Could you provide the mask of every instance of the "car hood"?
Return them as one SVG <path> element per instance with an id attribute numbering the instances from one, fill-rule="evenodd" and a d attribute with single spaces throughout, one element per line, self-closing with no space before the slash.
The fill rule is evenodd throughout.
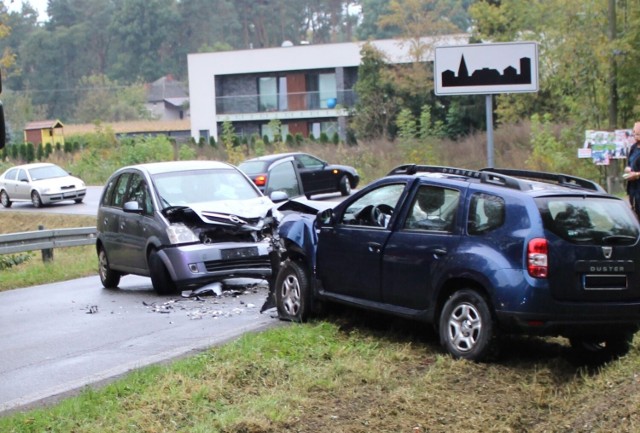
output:
<path id="1" fill-rule="evenodd" d="M 271 201 L 266 196 L 247 200 L 230 200 L 195 203 L 188 206 L 174 206 L 163 209 L 163 213 L 171 223 L 183 223 L 199 234 L 203 241 L 213 241 L 240 240 L 234 237 L 237 235 L 254 233 L 253 240 L 258 240 L 273 233 L 277 225 L 280 214 Z"/>
<path id="2" fill-rule="evenodd" d="M 60 177 L 44 179 L 33 181 L 30 183 L 34 186 L 40 187 L 59 188 L 73 186 L 76 188 L 80 188 L 85 187 L 84 182 L 80 179 L 76 177 L 72 176 L 68 176 L 64 177 Z"/>

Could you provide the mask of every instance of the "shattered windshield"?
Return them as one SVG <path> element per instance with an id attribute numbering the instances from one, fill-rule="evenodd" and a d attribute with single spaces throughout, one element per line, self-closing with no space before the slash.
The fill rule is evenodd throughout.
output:
<path id="1" fill-rule="evenodd" d="M 216 201 L 253 199 L 261 195 L 253 186 L 240 172 L 230 169 L 211 169 L 209 170 L 197 170 L 165 173 L 154 175 L 153 180 L 159 196 L 165 207 L 174 206 L 188 206 L 188 204 Z"/>

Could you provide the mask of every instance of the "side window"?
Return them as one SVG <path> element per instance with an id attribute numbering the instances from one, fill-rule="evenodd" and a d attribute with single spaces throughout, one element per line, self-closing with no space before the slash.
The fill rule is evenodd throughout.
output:
<path id="1" fill-rule="evenodd" d="M 268 178 L 268 183 L 265 189 L 265 195 L 269 195 L 272 191 L 283 191 L 290 197 L 295 197 L 301 195 L 300 188 L 292 160 L 278 165 L 272 169 Z"/>
<path id="2" fill-rule="evenodd" d="M 116 184 L 117 179 L 116 178 L 112 178 L 108 183 L 105 188 L 105 192 L 102 199 L 101 205 L 106 206 L 110 205 L 112 195 Z"/>
<path id="3" fill-rule="evenodd" d="M 323 162 L 320 160 L 316 158 L 312 157 L 308 155 L 299 155 L 295 158 L 301 163 L 303 168 L 308 169 L 321 169 L 323 166 Z"/>
<path id="4" fill-rule="evenodd" d="M 110 203 L 114 206 L 118 207 L 122 207 L 124 202 L 125 195 L 127 191 L 127 187 L 129 180 L 131 176 L 131 173 L 123 173 L 118 179 L 116 184 L 112 202 Z"/>
<path id="5" fill-rule="evenodd" d="M 10 169 L 5 176 L 5 179 L 8 180 L 16 180 L 16 175 L 18 171 L 18 169 Z"/>
<path id="6" fill-rule="evenodd" d="M 151 203 L 150 194 L 149 196 L 147 185 L 143 178 L 138 174 L 133 174 L 131 178 L 130 186 L 125 200 L 124 202 L 134 201 L 138 203 L 139 207 L 143 210 L 145 214 L 150 214 L 154 211 Z"/>
<path id="7" fill-rule="evenodd" d="M 18 181 L 27 181 L 29 180 L 28 177 L 26 170 L 22 169 L 20 169 L 18 175 Z"/>
<path id="8" fill-rule="evenodd" d="M 505 204 L 502 198 L 495 196 L 481 193 L 473 194 L 470 204 L 469 217 L 467 227 L 468 233 L 472 235 L 480 235 L 495 229 L 503 225 L 505 218 Z"/>
<path id="9" fill-rule="evenodd" d="M 405 188 L 405 183 L 386 185 L 372 191 L 361 197 L 349 206 L 345 211 L 340 222 L 343 224 L 354 225 L 380 227 L 386 227 L 394 212 L 399 199 Z"/>
<path id="10" fill-rule="evenodd" d="M 428 230 L 449 232 L 453 230 L 454 222 L 458 207 L 460 191 L 431 185 L 422 185 L 418 190 L 415 196 L 405 223 L 405 228 L 416 230 Z"/>

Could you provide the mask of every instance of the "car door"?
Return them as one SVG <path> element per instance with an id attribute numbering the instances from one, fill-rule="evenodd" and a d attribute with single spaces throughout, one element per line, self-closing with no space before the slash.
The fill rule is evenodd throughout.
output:
<path id="1" fill-rule="evenodd" d="M 330 171 L 325 170 L 326 162 L 307 154 L 300 154 L 295 156 L 298 168 L 302 181 L 303 187 L 305 194 L 313 194 L 325 191 L 337 188 L 331 183 L 334 181 L 334 177 Z"/>
<path id="2" fill-rule="evenodd" d="M 147 220 L 153 215 L 153 209 L 150 198 L 148 187 L 141 173 L 135 173 L 132 174 L 125 193 L 123 205 L 128 202 L 135 202 L 140 211 L 135 212 L 121 211 L 119 218 L 118 230 L 121 244 L 120 253 L 121 258 L 126 265 L 136 270 L 143 270 L 147 268 L 146 254 L 145 253 L 147 240 L 149 236 L 149 224 Z"/>
<path id="3" fill-rule="evenodd" d="M 343 214 L 336 215 L 337 220 L 335 224 L 320 228 L 317 255 L 317 273 L 324 289 L 331 293 L 371 301 L 381 301 L 381 283 L 383 250 L 391 233 L 393 218 L 398 202 L 407 185 L 404 181 L 381 186 L 356 197 L 350 203 L 345 205 Z M 383 210 L 384 217 L 378 219 L 373 216 L 375 206 Z"/>
<path id="4" fill-rule="evenodd" d="M 399 216 L 398 229 L 391 234 L 384 250 L 382 265 L 382 301 L 393 305 L 420 310 L 427 309 L 432 298 L 432 290 L 442 276 L 447 263 L 453 256 L 453 252 L 460 240 L 460 231 L 457 222 L 461 217 L 460 190 L 433 185 L 422 184 L 409 196 L 407 208 Z"/>
<path id="5" fill-rule="evenodd" d="M 31 189 L 30 182 L 30 178 L 27 169 L 19 169 L 18 173 L 17 182 L 15 182 L 14 192 L 12 199 L 19 200 L 30 200 L 30 193 Z"/>
<path id="6" fill-rule="evenodd" d="M 17 177 L 19 170 L 18 168 L 13 168 L 6 173 L 3 179 L 3 185 L 9 196 L 11 200 L 15 200 L 17 197 L 15 196 L 16 192 L 17 184 L 18 182 Z"/>
<path id="7" fill-rule="evenodd" d="M 264 189 L 264 195 L 268 196 L 275 191 L 281 191 L 286 193 L 289 198 L 297 197 L 303 194 L 302 187 L 299 176 L 294 165 L 294 160 L 290 159 L 281 162 L 277 162 L 272 165 L 269 170 L 269 174 L 267 178 L 267 182 Z"/>
<path id="8" fill-rule="evenodd" d="M 123 269 L 127 267 L 128 263 L 126 258 L 127 254 L 124 247 L 120 225 L 124 217 L 123 206 L 128 189 L 128 185 L 132 175 L 132 172 L 125 172 L 113 180 L 114 186 L 107 185 L 108 189 L 101 204 L 101 212 L 99 216 L 102 229 L 104 245 L 111 267 L 119 269 Z"/>

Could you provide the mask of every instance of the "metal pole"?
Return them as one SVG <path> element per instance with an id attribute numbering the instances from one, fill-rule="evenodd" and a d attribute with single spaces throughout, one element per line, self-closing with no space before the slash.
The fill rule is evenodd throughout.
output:
<path id="1" fill-rule="evenodd" d="M 488 94 L 485 99 L 486 103 L 486 115 L 487 155 L 487 167 L 492 168 L 494 167 L 494 153 L 493 130 L 493 109 L 492 94 Z"/>

